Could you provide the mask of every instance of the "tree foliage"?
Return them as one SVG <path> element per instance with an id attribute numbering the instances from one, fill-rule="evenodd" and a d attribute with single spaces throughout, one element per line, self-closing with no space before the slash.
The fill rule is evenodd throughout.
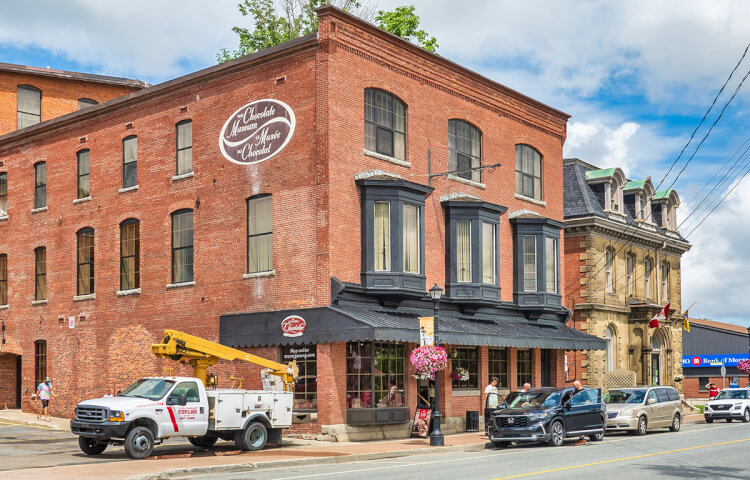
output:
<path id="1" fill-rule="evenodd" d="M 355 0 L 243 0 L 238 5 L 239 12 L 252 20 L 252 28 L 234 26 L 231 30 L 239 36 L 239 47 L 232 51 L 223 48 L 217 55 L 217 59 L 220 63 L 253 53 L 317 31 L 318 21 L 315 9 L 328 4 L 338 7 L 368 21 L 377 21 L 378 26 L 383 29 L 408 40 L 413 40 L 428 51 L 435 52 L 438 45 L 434 37 L 429 37 L 427 33 L 419 28 L 419 18 L 414 12 L 415 6 L 398 7 L 392 11 L 379 10 L 376 17 L 372 5 Z"/>

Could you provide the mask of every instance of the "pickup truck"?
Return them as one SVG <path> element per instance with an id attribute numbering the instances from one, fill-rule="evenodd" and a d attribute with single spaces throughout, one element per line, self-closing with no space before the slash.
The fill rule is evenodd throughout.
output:
<path id="1" fill-rule="evenodd" d="M 292 418 L 293 392 L 279 390 L 271 382 L 271 388 L 258 391 L 250 390 L 206 388 L 198 377 L 142 377 L 118 395 L 83 401 L 75 408 L 75 418 L 70 421 L 71 431 L 78 436 L 80 449 L 88 455 L 99 455 L 110 445 L 123 445 L 126 453 L 132 459 L 142 459 L 150 456 L 155 446 L 168 437 L 185 436 L 195 447 L 212 448 L 219 438 L 234 442 L 240 450 L 258 450 L 264 448 L 267 442 L 280 445 L 283 428 L 291 426 Z"/>

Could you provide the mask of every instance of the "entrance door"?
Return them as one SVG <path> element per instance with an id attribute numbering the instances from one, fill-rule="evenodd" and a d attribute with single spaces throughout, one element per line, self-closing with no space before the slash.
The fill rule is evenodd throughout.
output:
<path id="1" fill-rule="evenodd" d="M 551 367 L 552 353 L 550 350 L 542 349 L 541 352 L 541 380 L 542 386 L 553 386 L 551 376 Z"/>
<path id="2" fill-rule="evenodd" d="M 15 408 L 21 408 L 22 388 L 21 390 L 22 380 L 22 356 L 18 355 L 16 358 L 16 403 Z"/>
<path id="3" fill-rule="evenodd" d="M 658 353 L 651 353 L 651 385 L 661 385 L 660 378 L 660 365 L 661 355 Z"/>

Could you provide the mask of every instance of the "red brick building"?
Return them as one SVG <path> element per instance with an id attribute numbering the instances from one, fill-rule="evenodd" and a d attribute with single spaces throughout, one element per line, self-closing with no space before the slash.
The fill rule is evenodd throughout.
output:
<path id="1" fill-rule="evenodd" d="M 492 376 L 500 377 L 501 392 L 525 383 L 556 386 L 565 382 L 563 350 L 603 348 L 603 341 L 564 326 L 570 312 L 561 305 L 562 152 L 568 116 L 331 7 L 320 8 L 318 33 L 0 137 L 0 172 L 8 173 L 7 219 L 0 223 L 0 280 L 7 292 L 0 318 L 6 325 L 4 351 L 22 358 L 18 382 L 3 383 L 3 390 L 20 388 L 24 409 L 32 409 L 28 396 L 38 379 L 50 374 L 59 397 L 50 404 L 54 415 L 70 415 L 77 401 L 121 389 L 138 376 L 157 373 L 169 366 L 151 355 L 149 346 L 171 327 L 271 358 L 299 360 L 302 372 L 295 401 L 300 430 L 348 439 L 407 435 L 416 405 L 432 396 L 430 384 L 416 381 L 407 356 L 419 342 L 419 317 L 431 316 L 434 308 L 426 292 L 434 283 L 443 287 L 438 337 L 450 352 L 449 370 L 440 374 L 441 406 L 449 431 L 462 428 L 466 410 L 482 410 L 484 387 Z M 244 377 L 246 387 L 261 387 L 257 368 L 234 363 L 212 369 L 226 387 L 232 374 Z M 448 375 L 460 366 L 468 370 L 469 380 L 452 380 Z"/>

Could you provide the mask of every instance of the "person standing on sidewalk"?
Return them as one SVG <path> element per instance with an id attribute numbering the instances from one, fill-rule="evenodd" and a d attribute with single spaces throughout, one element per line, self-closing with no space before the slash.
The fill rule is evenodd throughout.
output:
<path id="1" fill-rule="evenodd" d="M 40 383 L 37 388 L 37 398 L 41 400 L 42 406 L 42 410 L 40 414 L 37 418 L 40 420 L 43 419 L 40 417 L 44 416 L 46 422 L 50 422 L 48 409 L 49 403 L 51 396 L 57 396 L 52 390 L 51 380 L 50 377 L 46 377 L 44 382 Z"/>
<path id="2" fill-rule="evenodd" d="M 484 392 L 487 396 L 487 406 L 490 408 L 496 408 L 498 404 L 498 389 L 497 391 L 498 378 L 493 376 L 490 382 L 486 387 Z M 491 393 L 494 396 L 490 396 Z"/>
<path id="3" fill-rule="evenodd" d="M 576 380 L 575 382 L 574 380 L 573 386 L 575 390 L 573 394 L 574 396 L 580 392 L 584 390 L 580 381 Z M 585 445 L 588 443 L 587 442 L 584 435 L 580 435 L 579 439 L 580 440 L 576 441 L 575 445 Z"/>

